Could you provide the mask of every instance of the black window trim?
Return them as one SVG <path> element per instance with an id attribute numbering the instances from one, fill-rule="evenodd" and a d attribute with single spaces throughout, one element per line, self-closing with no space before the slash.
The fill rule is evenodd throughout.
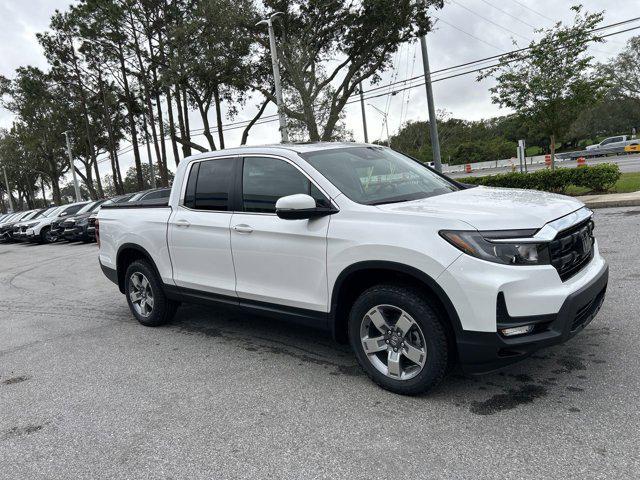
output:
<path id="1" fill-rule="evenodd" d="M 238 164 L 242 164 L 240 156 L 236 155 L 231 155 L 229 156 L 217 156 L 204 158 L 192 161 L 189 166 L 187 171 L 183 179 L 181 189 L 180 198 L 178 206 L 187 210 L 195 212 L 215 214 L 231 214 L 235 212 L 234 208 L 236 203 L 235 191 L 238 168 Z M 189 207 L 185 205 L 185 199 L 189 178 L 195 166 L 207 161 L 217 161 L 220 160 L 234 160 L 235 164 L 232 171 L 234 176 L 230 181 L 229 198 L 229 210 L 220 210 L 198 209 Z"/>
<path id="2" fill-rule="evenodd" d="M 234 213 L 249 215 L 277 216 L 276 212 L 248 212 L 243 210 L 243 180 L 244 162 L 245 158 L 272 158 L 283 161 L 291 165 L 296 169 L 316 187 L 332 207 L 337 211 L 339 210 L 328 193 L 312 178 L 301 167 L 291 160 L 285 157 L 272 154 L 266 154 L 252 153 L 242 155 L 240 160 L 236 169 L 236 175 L 234 189 Z"/>

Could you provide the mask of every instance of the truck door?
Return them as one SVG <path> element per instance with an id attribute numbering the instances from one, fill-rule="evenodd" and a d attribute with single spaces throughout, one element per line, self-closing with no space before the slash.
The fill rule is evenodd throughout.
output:
<path id="1" fill-rule="evenodd" d="M 193 162 L 187 178 L 187 183 L 182 192 L 179 204 L 170 217 L 168 228 L 168 242 L 176 285 L 183 288 L 236 298 L 235 289 L 235 277 L 230 242 L 230 223 L 232 216 L 232 200 L 230 195 L 235 175 L 237 157 L 224 157 Z"/>
<path id="2" fill-rule="evenodd" d="M 320 204 L 329 205 L 329 200 L 309 178 L 297 167 L 285 159 L 263 156 L 246 156 L 243 161 L 241 178 L 237 183 L 239 191 L 239 205 L 231 220 L 231 242 L 236 275 L 236 290 L 242 304 L 243 299 L 323 312 L 327 311 L 328 294 L 326 266 L 327 234 L 330 220 L 328 216 L 310 220 L 283 220 L 275 215 L 275 203 L 280 197 L 300 193 L 310 194 Z"/>

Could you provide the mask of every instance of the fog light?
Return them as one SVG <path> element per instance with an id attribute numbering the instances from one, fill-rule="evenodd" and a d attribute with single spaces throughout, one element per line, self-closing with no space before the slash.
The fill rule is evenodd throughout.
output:
<path id="1" fill-rule="evenodd" d="M 499 331 L 503 336 L 508 337 L 527 334 L 532 332 L 534 328 L 534 325 L 526 325 L 517 327 L 501 329 Z"/>

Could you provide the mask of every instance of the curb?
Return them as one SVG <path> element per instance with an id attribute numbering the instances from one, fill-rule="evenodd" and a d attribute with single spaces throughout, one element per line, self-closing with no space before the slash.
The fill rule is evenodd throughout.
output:
<path id="1" fill-rule="evenodd" d="M 625 207 L 640 206 L 640 199 L 628 199 L 608 200 L 582 200 L 586 206 L 593 209 L 602 208 Z"/>

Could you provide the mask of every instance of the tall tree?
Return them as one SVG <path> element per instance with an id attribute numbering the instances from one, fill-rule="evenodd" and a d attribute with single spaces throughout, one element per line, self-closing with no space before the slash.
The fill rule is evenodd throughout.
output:
<path id="1" fill-rule="evenodd" d="M 311 141 L 332 139 L 341 114 L 349 98 L 353 96 L 361 82 L 368 80 L 372 83 L 380 82 L 380 73 L 392 67 L 392 55 L 402 43 L 413 40 L 419 35 L 425 34 L 431 27 L 426 8 L 440 8 L 444 3 L 440 0 L 417 1 L 409 0 L 363 0 L 356 2 L 341 0 L 265 0 L 266 14 L 273 11 L 285 12 L 273 22 L 278 38 L 278 55 L 283 68 L 283 81 L 286 89 L 292 92 L 295 99 L 284 107 L 287 116 L 303 123 Z M 268 35 L 263 24 L 254 29 L 255 37 L 262 46 L 263 56 L 269 56 Z M 269 87 L 264 85 L 255 85 L 265 95 L 275 101 Z M 327 112 L 319 116 L 318 108 Z"/>
<path id="2" fill-rule="evenodd" d="M 15 79 L 9 80 L 0 76 L 0 104 L 15 115 L 13 131 L 18 138 L 22 149 L 34 160 L 31 165 L 32 171 L 45 175 L 50 179 L 54 202 L 60 205 L 61 199 L 59 181 L 68 170 L 68 162 L 65 156 L 65 145 L 62 133 L 68 128 L 68 119 L 73 116 L 63 92 L 55 89 L 55 84 L 50 77 L 39 69 L 34 67 L 22 67 L 17 69 Z"/>
<path id="3" fill-rule="evenodd" d="M 603 21 L 603 13 L 583 13 L 580 5 L 571 8 L 576 13 L 572 25 L 565 25 L 559 22 L 553 28 L 539 30 L 543 35 L 539 41 L 529 43 L 528 49 L 504 56 L 499 65 L 484 72 L 479 78 L 494 77 L 497 84 L 490 89 L 493 102 L 503 107 L 511 108 L 528 119 L 533 126 L 549 136 L 551 148 L 552 168 L 556 167 L 554 157 L 557 140 L 566 134 L 584 107 L 593 103 L 601 96 L 606 82 L 602 76 L 595 73 L 593 58 L 586 52 L 590 42 L 603 40 L 590 32 Z"/>

